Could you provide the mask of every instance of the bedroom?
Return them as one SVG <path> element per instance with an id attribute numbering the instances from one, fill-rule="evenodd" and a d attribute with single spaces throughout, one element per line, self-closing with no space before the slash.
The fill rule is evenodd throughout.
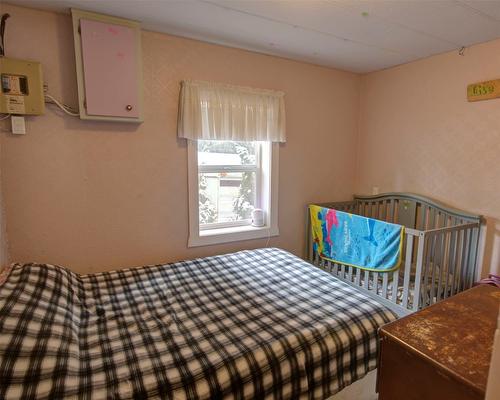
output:
<path id="1" fill-rule="evenodd" d="M 500 273 L 500 228 L 499 163 L 500 139 L 498 99 L 467 102 L 467 85 L 500 78 L 500 14 L 498 1 L 420 2 L 238 2 L 201 2 L 11 1 L 1 4 L 1 14 L 10 13 L 5 30 L 5 57 L 40 62 L 49 95 L 76 110 L 80 105 L 71 7 L 141 22 L 143 123 L 84 120 L 66 114 L 52 104 L 46 104 L 43 116 L 24 116 L 26 135 L 12 135 L 10 118 L 0 121 L 1 264 L 37 262 L 66 266 L 78 274 L 89 274 L 137 266 L 180 261 L 266 247 L 281 248 L 301 258 L 306 256 L 306 205 L 351 200 L 354 194 L 410 192 L 434 199 L 451 207 L 484 217 L 478 254 L 476 280 Z M 205 81 L 284 93 L 286 113 L 286 142 L 272 145 L 277 149 L 277 183 L 271 187 L 278 192 L 273 216 L 276 229 L 263 232 L 264 237 L 197 246 L 187 243 L 198 230 L 190 226 L 189 155 L 189 141 L 178 136 L 179 98 L 182 80 Z"/>

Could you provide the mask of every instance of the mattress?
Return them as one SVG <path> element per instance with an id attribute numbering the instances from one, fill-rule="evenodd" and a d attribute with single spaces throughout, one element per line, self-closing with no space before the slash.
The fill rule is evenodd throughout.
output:
<path id="1" fill-rule="evenodd" d="M 377 331 L 380 326 L 397 318 L 392 312 L 358 290 L 283 250 L 266 248 L 180 262 L 85 275 L 80 275 L 60 266 L 41 264 L 14 264 L 4 275 L 0 290 L 0 399 L 52 399 L 57 398 L 92 399 L 149 399 L 271 398 L 294 399 L 301 398 L 320 399 L 335 393 L 376 367 L 378 346 Z"/>

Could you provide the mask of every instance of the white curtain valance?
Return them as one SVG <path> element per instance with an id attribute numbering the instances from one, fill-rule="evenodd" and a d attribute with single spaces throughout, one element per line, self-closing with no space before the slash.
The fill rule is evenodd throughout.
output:
<path id="1" fill-rule="evenodd" d="M 178 137 L 196 140 L 266 141 L 277 142 L 285 142 L 285 117 L 284 96 L 283 92 L 234 86 L 225 84 L 197 81 L 182 81 L 181 86 L 178 126 Z"/>

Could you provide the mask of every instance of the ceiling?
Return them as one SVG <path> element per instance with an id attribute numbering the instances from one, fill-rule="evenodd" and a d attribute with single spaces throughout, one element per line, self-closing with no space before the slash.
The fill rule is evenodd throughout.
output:
<path id="1" fill-rule="evenodd" d="M 337 1 L 303 0 L 59 0 L 7 0 L 9 3 L 43 9 L 66 12 L 72 7 L 133 19 L 141 21 L 144 29 L 162 32 L 228 46 L 240 48 L 360 73 L 375 71 L 465 46 L 500 38 L 500 0 L 341 0 Z"/>

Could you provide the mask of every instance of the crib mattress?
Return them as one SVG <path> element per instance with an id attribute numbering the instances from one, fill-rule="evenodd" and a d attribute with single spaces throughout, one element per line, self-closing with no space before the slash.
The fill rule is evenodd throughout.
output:
<path id="1" fill-rule="evenodd" d="M 164 399 L 257 398 L 326 398 L 377 366 L 377 329 L 397 317 L 392 312 L 363 293 L 329 274 L 280 249 L 260 249 L 182 262 L 87 275 L 79 275 L 59 266 L 37 264 L 13 265 L 6 275 L 0 291 L 0 399 L 51 399 L 55 398 L 106 399 L 160 398 Z"/>
<path id="2" fill-rule="evenodd" d="M 422 277 L 420 292 L 420 306 L 428 306 L 435 303 L 441 298 L 447 297 L 451 296 L 451 291 L 453 280 L 453 275 L 449 274 L 447 276 L 447 280 L 442 276 L 440 281 L 439 276 L 429 276 L 426 282 Z M 414 298 L 416 277 L 412 271 L 408 285 L 408 306 L 412 307 Z M 401 304 L 404 296 L 404 276 L 400 273 L 398 277 L 396 298 L 397 304 Z M 394 278 L 393 274 L 389 274 L 385 298 L 389 299 L 393 299 L 394 283 Z M 377 295 L 384 297 L 381 279 L 379 276 L 377 284 Z M 375 280 L 368 280 L 368 290 L 374 291 Z M 360 280 L 360 286 L 365 286 L 365 279 L 363 274 Z M 436 267 L 436 275 L 439 275 L 439 267 Z M 438 290 L 441 295 L 439 299 L 437 294 Z"/>

